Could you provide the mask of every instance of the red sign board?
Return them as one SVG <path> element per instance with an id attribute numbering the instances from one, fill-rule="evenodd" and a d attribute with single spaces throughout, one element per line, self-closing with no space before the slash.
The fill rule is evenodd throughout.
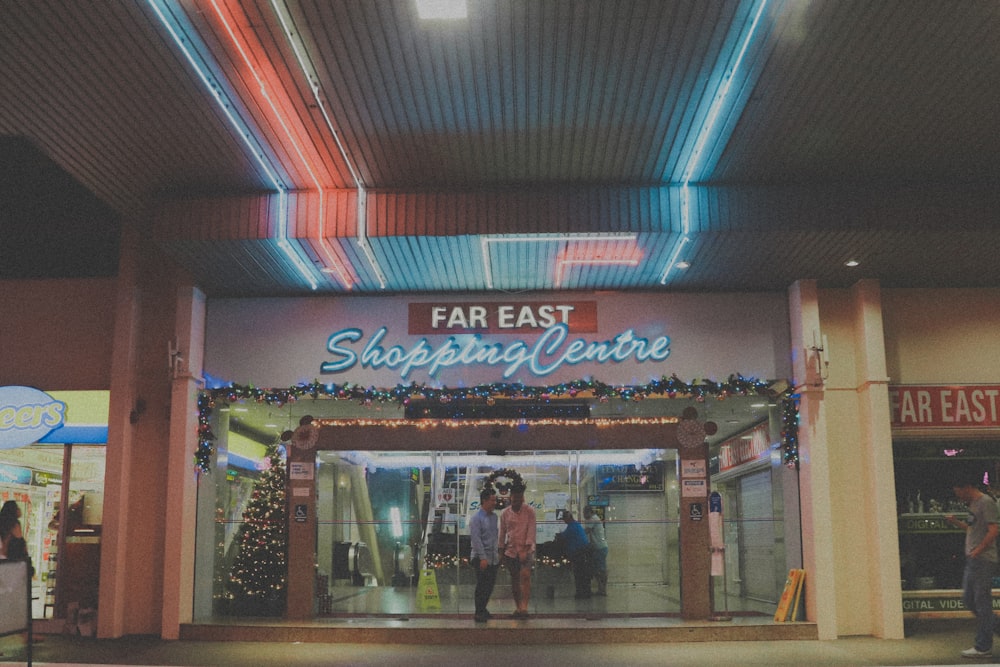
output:
<path id="1" fill-rule="evenodd" d="M 410 335 L 479 333 L 512 334 L 540 333 L 557 324 L 565 324 L 571 333 L 596 333 L 597 329 L 597 301 L 541 301 L 537 302 L 449 302 L 409 303 L 408 330 Z"/>
<path id="2" fill-rule="evenodd" d="M 760 458 L 770 451 L 768 439 L 768 427 L 766 423 L 755 427 L 748 433 L 742 436 L 730 439 L 721 445 L 719 450 L 720 472 L 731 469 Z"/>
<path id="3" fill-rule="evenodd" d="M 892 413 L 892 426 L 902 428 L 979 428 L 1000 426 L 1000 385 L 916 386 L 890 386 L 890 397 Z"/>

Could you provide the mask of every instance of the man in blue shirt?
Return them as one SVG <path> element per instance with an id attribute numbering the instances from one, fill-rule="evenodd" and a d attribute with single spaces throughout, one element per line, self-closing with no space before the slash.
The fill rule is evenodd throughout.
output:
<path id="1" fill-rule="evenodd" d="M 590 580 L 591 576 L 590 542 L 582 525 L 575 519 L 570 511 L 565 511 L 561 517 L 566 524 L 566 528 L 561 534 L 568 557 L 572 563 L 575 583 L 575 598 L 580 599 L 591 598 Z"/>
<path id="2" fill-rule="evenodd" d="M 471 551 L 470 561 L 476 572 L 476 586 L 474 594 L 475 612 L 475 623 L 485 623 L 491 616 L 487 606 L 495 585 L 499 563 L 498 548 L 498 518 L 494 511 L 497 500 L 495 491 L 490 487 L 480 493 L 480 508 L 473 517 L 470 523 Z"/>

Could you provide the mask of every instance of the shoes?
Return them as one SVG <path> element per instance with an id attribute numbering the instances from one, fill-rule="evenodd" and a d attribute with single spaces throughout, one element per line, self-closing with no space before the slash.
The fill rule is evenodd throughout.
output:
<path id="1" fill-rule="evenodd" d="M 960 655 L 964 658 L 979 659 L 984 659 L 993 657 L 991 651 L 980 651 L 973 647 L 962 651 Z"/>
<path id="2" fill-rule="evenodd" d="M 488 612 L 483 613 L 476 613 L 474 616 L 474 621 L 477 623 L 486 623 L 490 616 Z"/>
<path id="3" fill-rule="evenodd" d="M 511 616 L 516 619 L 527 619 L 529 615 L 527 611 L 514 611 Z"/>

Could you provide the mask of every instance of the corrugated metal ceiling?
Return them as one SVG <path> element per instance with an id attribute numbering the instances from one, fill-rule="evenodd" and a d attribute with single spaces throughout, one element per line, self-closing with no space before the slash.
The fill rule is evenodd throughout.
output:
<path id="1" fill-rule="evenodd" d="M 452 23 L 419 20 L 412 0 L 130 0 L 111 4 L 26 0 L 0 5 L 0 136 L 23 139 L 111 207 L 126 225 L 140 225 L 212 295 L 295 294 L 316 291 L 335 293 L 573 289 L 684 290 L 781 290 L 800 277 L 839 287 L 873 276 L 889 286 L 999 285 L 997 264 L 986 250 L 996 244 L 1000 127 L 1000 5 L 992 0 L 953 4 L 930 0 L 775 0 L 469 1 L 469 18 Z M 692 263 L 686 271 L 670 267 L 674 258 Z M 850 257 L 862 262 L 852 271 L 842 265 Z"/>

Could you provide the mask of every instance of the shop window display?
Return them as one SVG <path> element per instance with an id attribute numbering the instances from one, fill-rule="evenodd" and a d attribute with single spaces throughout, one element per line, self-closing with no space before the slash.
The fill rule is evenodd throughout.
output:
<path id="1" fill-rule="evenodd" d="M 93 445 L 34 445 L 0 452 L 0 503 L 12 500 L 18 503 L 22 513 L 21 524 L 34 570 L 32 581 L 32 615 L 35 620 L 66 619 L 84 609 L 96 613 L 98 598 L 97 589 L 104 493 L 105 447 Z M 63 498 L 63 476 L 69 470 L 67 497 Z"/>
<path id="2" fill-rule="evenodd" d="M 964 532 L 948 524 L 944 518 L 950 514 L 965 516 L 967 507 L 955 497 L 951 484 L 956 477 L 971 471 L 982 481 L 984 490 L 995 497 L 1000 496 L 1000 443 L 983 441 L 954 441 L 929 441 L 895 442 L 893 446 L 896 472 L 896 489 L 900 552 L 901 584 L 905 596 L 920 596 L 920 591 L 954 591 L 953 597 L 960 597 L 964 563 Z M 904 600 L 904 610 L 908 610 Z"/>
<path id="3" fill-rule="evenodd" d="M 484 449 L 471 431 L 469 449 L 461 451 L 375 451 L 358 448 L 316 451 L 315 504 L 306 514 L 316 524 L 315 616 L 342 617 L 472 613 L 475 575 L 468 563 L 471 547 L 467 525 L 478 508 L 479 492 L 488 480 L 497 486 L 503 512 L 506 479 L 495 474 L 505 469 L 515 471 L 527 487 L 525 498 L 537 514 L 537 556 L 532 578 L 531 613 L 590 616 L 595 614 L 670 615 L 681 611 L 679 463 L 676 450 L 641 446 L 634 449 L 501 451 Z M 268 466 L 263 453 L 273 445 L 280 452 L 292 443 L 282 442 L 279 434 L 295 427 L 301 416 L 319 407 L 313 402 L 258 415 L 255 424 L 268 423 L 274 432 L 255 431 L 237 404 L 216 406 L 209 423 L 214 448 L 212 474 L 203 476 L 199 489 L 199 516 L 199 524 L 194 621 L 203 622 L 219 617 L 251 614 L 229 604 L 227 590 L 236 569 L 239 537 Z M 571 565 L 556 535 L 566 527 L 559 514 L 567 509 L 580 517 L 589 506 L 602 519 L 609 548 L 607 560 L 607 596 L 576 600 Z M 403 419 L 403 410 L 390 407 L 362 408 L 348 401 L 332 401 L 341 412 L 327 418 Z M 493 597 L 500 614 L 514 609 L 508 573 L 501 571 Z M 766 524 L 781 533 L 781 507 L 772 514 L 747 517 L 752 526 Z M 785 574 L 786 560 L 777 537 L 778 550 L 770 561 L 752 566 Z M 747 601 L 740 611 L 773 615 L 772 599 Z M 731 580 L 740 580 L 740 550 L 733 548 Z M 433 574 L 433 599 L 426 599 L 423 583 Z M 728 532 L 739 535 L 738 518 L 734 515 Z M 213 586 L 201 586 L 211 571 Z M 373 443 L 378 441 L 378 426 L 372 426 Z M 783 470 L 779 455 L 773 464 Z M 737 584 L 731 593 L 742 594 Z"/>
<path id="4" fill-rule="evenodd" d="M 513 470 L 526 484 L 525 502 L 534 508 L 537 516 L 533 606 L 537 613 L 594 611 L 575 600 L 570 563 L 556 535 L 566 527 L 559 514 L 567 509 L 581 513 L 585 506 L 599 506 L 604 516 L 609 546 L 610 589 L 620 588 L 619 610 L 637 613 L 677 612 L 679 607 L 676 482 L 669 493 L 663 478 L 674 479 L 674 452 L 650 449 L 639 453 L 614 451 L 586 452 L 518 452 L 499 457 L 481 451 L 396 453 L 322 452 L 317 472 L 320 489 L 317 511 L 321 518 L 320 540 L 317 547 L 320 576 L 329 581 L 327 612 L 334 614 L 406 614 L 423 612 L 418 586 L 420 571 L 434 571 L 441 612 L 461 613 L 471 609 L 474 575 L 468 563 L 471 548 L 467 524 L 478 509 L 479 492 L 489 480 L 498 489 L 500 512 L 509 503 L 509 482 L 496 471 Z M 641 470 L 656 469 L 654 489 L 602 489 L 600 475 L 612 470 Z M 499 609 L 513 605 L 508 580 L 501 576 L 494 597 Z M 358 522 L 355 507 L 371 502 L 372 522 Z"/>

